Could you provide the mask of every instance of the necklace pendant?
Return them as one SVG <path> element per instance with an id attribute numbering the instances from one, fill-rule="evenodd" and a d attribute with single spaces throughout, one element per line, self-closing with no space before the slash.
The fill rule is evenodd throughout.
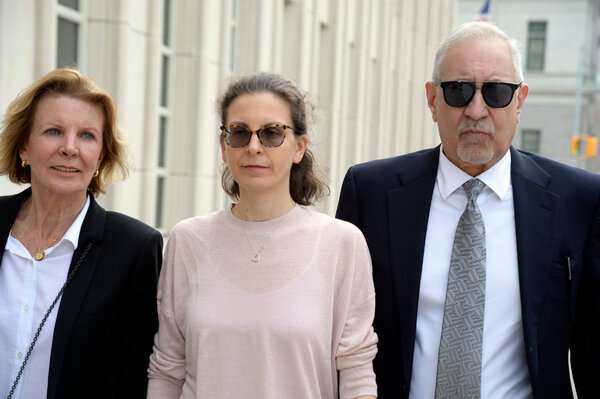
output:
<path id="1" fill-rule="evenodd" d="M 257 263 L 260 261 L 260 253 L 258 253 L 254 254 L 251 258 L 252 262 Z"/>
<path id="2" fill-rule="evenodd" d="M 34 254 L 34 258 L 38 261 L 42 261 L 45 257 L 45 251 L 39 251 Z"/>

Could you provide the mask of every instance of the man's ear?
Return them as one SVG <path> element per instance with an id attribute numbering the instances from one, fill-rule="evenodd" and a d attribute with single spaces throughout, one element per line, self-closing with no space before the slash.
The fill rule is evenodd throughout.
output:
<path id="1" fill-rule="evenodd" d="M 437 93 L 437 88 L 434 82 L 433 81 L 429 81 L 425 83 L 427 102 L 427 103 L 432 115 L 433 122 L 437 122 L 437 110 L 435 102 Z"/>
<path id="2" fill-rule="evenodd" d="M 517 115 L 519 115 L 523 107 L 525 99 L 528 95 L 529 90 L 529 86 L 527 84 L 523 83 L 521 87 L 518 89 L 517 96 Z"/>

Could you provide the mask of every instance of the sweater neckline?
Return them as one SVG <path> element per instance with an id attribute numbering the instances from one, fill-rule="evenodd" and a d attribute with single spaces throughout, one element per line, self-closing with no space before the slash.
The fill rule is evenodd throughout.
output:
<path id="1" fill-rule="evenodd" d="M 246 225 L 262 225 L 275 224 L 282 220 L 292 216 L 297 213 L 301 206 L 296 203 L 294 207 L 287 212 L 282 215 L 275 218 L 263 221 L 248 221 L 240 218 L 234 215 L 233 209 L 236 204 L 231 204 L 227 211 L 228 216 L 230 217 L 238 223 L 242 223 Z"/>

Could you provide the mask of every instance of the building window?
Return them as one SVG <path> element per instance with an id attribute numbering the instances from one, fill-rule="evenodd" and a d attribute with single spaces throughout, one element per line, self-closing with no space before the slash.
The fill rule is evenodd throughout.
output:
<path id="1" fill-rule="evenodd" d="M 160 116 L 159 131 L 159 137 L 158 160 L 158 168 L 166 168 L 166 154 L 167 132 L 167 120 L 166 116 Z"/>
<path id="2" fill-rule="evenodd" d="M 77 0 L 59 0 L 58 2 L 59 4 L 72 9 L 75 10 L 79 10 L 79 1 Z"/>
<path id="3" fill-rule="evenodd" d="M 523 129 L 521 136 L 521 148 L 522 150 L 534 153 L 539 153 L 540 149 L 540 131 L 531 129 Z"/>
<path id="4" fill-rule="evenodd" d="M 232 72 L 235 70 L 236 56 L 236 46 L 237 24 L 237 19 L 238 7 L 237 0 L 230 0 L 230 16 L 229 23 L 230 29 L 229 36 L 229 71 Z"/>
<path id="5" fill-rule="evenodd" d="M 160 107 L 167 107 L 168 103 L 169 75 L 169 69 L 170 55 L 163 53 L 162 57 L 161 80 L 161 86 Z"/>
<path id="6" fill-rule="evenodd" d="M 541 71 L 544 69 L 545 49 L 546 40 L 547 22 L 529 22 L 528 29 L 527 54 L 527 59 L 526 68 L 530 71 Z"/>
<path id="7" fill-rule="evenodd" d="M 57 28 L 56 67 L 72 67 L 83 68 L 81 58 L 83 38 L 83 32 L 85 27 L 83 14 L 83 6 L 85 5 L 82 0 L 57 0 Z"/>
<path id="8" fill-rule="evenodd" d="M 164 187 L 165 179 L 163 176 L 159 176 L 157 180 L 156 202 L 155 217 L 155 224 L 158 229 L 164 226 L 164 216 L 163 212 L 164 206 L 164 199 L 165 189 Z"/>
<path id="9" fill-rule="evenodd" d="M 77 0 L 58 0 L 57 5 L 57 26 L 56 67 L 75 67 L 82 68 L 82 54 L 83 32 L 85 27 L 83 14 L 83 1 Z"/>
<path id="10" fill-rule="evenodd" d="M 165 0 L 163 6 L 163 45 L 168 47 L 170 45 L 171 31 L 171 0 Z"/>
<path id="11" fill-rule="evenodd" d="M 58 30 L 57 53 L 57 67 L 74 67 L 78 65 L 78 47 L 79 33 L 78 35 L 79 28 L 78 24 L 60 17 L 58 19 Z"/>
<path id="12" fill-rule="evenodd" d="M 158 107 L 159 127 L 158 137 L 157 160 L 155 219 L 154 223 L 156 228 L 165 228 L 167 194 L 168 188 L 168 149 L 171 111 L 169 107 L 170 103 L 169 99 L 171 90 L 171 78 L 173 57 L 172 38 L 173 0 L 163 0 L 162 37 L 160 56 L 160 91 Z"/>

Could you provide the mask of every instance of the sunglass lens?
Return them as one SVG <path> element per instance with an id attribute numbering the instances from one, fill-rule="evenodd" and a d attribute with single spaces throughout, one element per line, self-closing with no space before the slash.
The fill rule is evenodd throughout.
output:
<path id="1" fill-rule="evenodd" d="M 443 86 L 443 91 L 445 100 L 447 104 L 453 107 L 462 107 L 468 104 L 474 96 L 475 88 L 473 84 L 466 82 L 445 82 Z"/>
<path id="2" fill-rule="evenodd" d="M 235 148 L 244 147 L 250 140 L 250 136 L 253 134 L 249 130 L 243 127 L 233 126 L 229 128 L 229 137 L 228 142 L 230 146 Z"/>
<path id="3" fill-rule="evenodd" d="M 264 145 L 268 147 L 276 147 L 282 144 L 285 136 L 284 128 L 280 126 L 267 126 L 260 129 L 258 133 L 260 142 Z"/>
<path id="4" fill-rule="evenodd" d="M 500 108 L 505 107 L 511 102 L 513 95 L 514 91 L 512 87 L 505 83 L 499 82 L 497 83 L 493 82 L 489 82 L 482 85 L 482 94 L 486 103 L 493 108 Z"/>

